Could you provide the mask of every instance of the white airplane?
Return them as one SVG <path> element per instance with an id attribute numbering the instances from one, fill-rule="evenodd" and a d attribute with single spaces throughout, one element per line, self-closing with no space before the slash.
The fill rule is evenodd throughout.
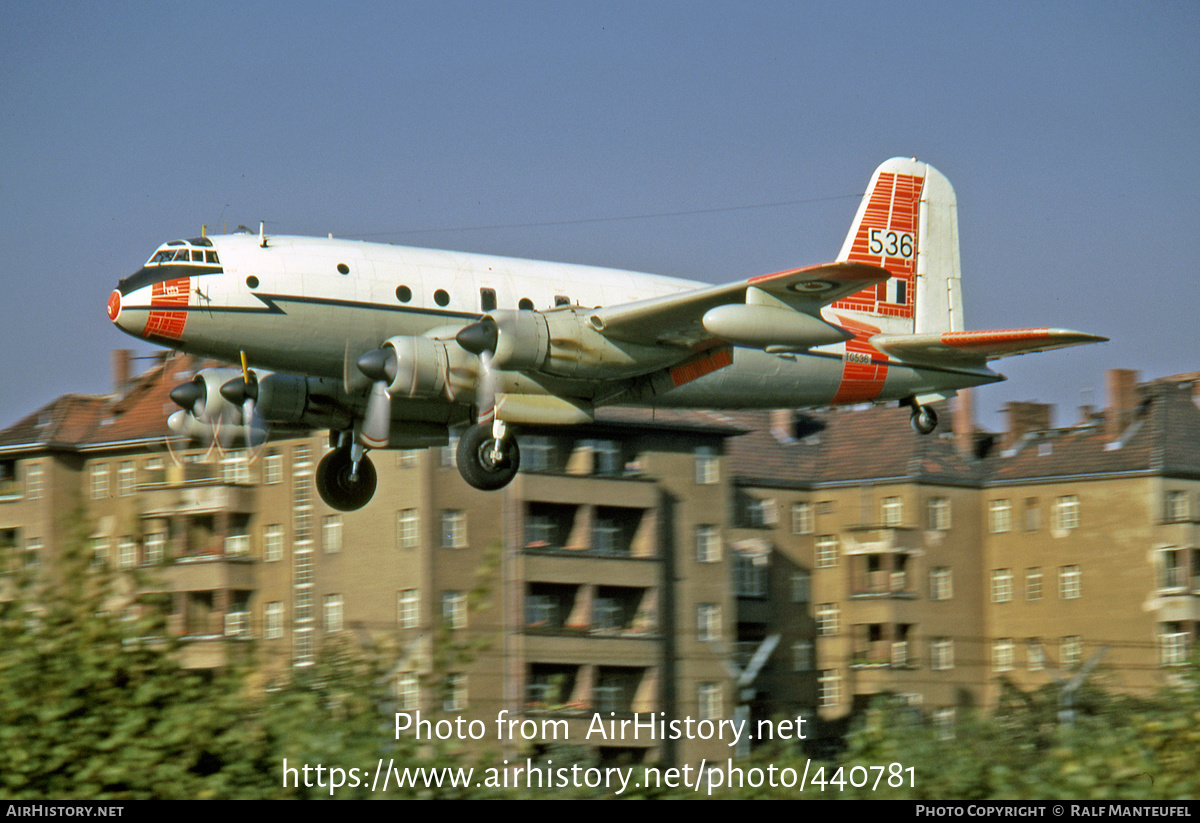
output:
<path id="1" fill-rule="evenodd" d="M 173 431 L 201 437 L 223 424 L 240 426 L 249 442 L 262 443 L 268 425 L 330 430 L 332 449 L 319 463 L 315 481 L 323 499 L 336 510 L 356 510 L 372 499 L 377 479 L 366 450 L 445 445 L 452 427 L 466 426 L 457 447 L 457 466 L 468 483 L 480 489 L 500 489 L 514 477 L 521 459 L 514 430 L 523 425 L 576 424 L 593 420 L 596 408 L 613 404 L 717 408 L 791 408 L 892 401 L 911 406 L 913 428 L 929 434 L 938 422 L 929 404 L 966 388 L 1003 380 L 987 363 L 1001 357 L 1106 340 L 1094 335 L 1055 328 L 963 331 L 956 197 L 947 178 L 917 159 L 893 158 L 876 170 L 836 262 L 715 285 L 617 270 L 344 240 L 242 233 L 167 242 L 135 273 L 121 281 L 108 300 L 108 316 L 123 332 L 185 352 L 241 363 L 243 369 L 206 369 L 171 393 L 181 409 L 168 420 Z"/>

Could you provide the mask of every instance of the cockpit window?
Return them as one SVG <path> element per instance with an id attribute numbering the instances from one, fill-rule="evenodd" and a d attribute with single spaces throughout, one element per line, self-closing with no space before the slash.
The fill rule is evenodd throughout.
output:
<path id="1" fill-rule="evenodd" d="M 216 251 L 211 249 L 212 243 L 206 238 L 201 238 L 202 244 L 196 240 L 190 241 L 172 241 L 160 247 L 147 262 L 147 266 L 167 264 L 190 263 L 195 263 L 203 265 L 219 265 L 219 261 Z M 192 248 L 197 245 L 209 246 L 209 249 Z"/>

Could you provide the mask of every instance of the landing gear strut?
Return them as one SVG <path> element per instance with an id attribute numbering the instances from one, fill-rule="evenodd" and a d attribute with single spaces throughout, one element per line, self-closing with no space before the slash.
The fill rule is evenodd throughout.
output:
<path id="1" fill-rule="evenodd" d="M 497 490 L 507 485 L 517 473 L 520 463 L 520 452 L 516 439 L 505 433 L 503 424 L 496 425 L 472 425 L 460 439 L 457 448 L 457 464 L 461 475 L 471 486 L 484 491 Z"/>
<path id="2" fill-rule="evenodd" d="M 326 504 L 339 511 L 353 511 L 361 508 L 372 499 L 377 483 L 377 472 L 359 444 L 348 445 L 344 443 L 324 456 L 317 466 L 315 480 L 318 493 Z"/>
<path id="3" fill-rule="evenodd" d="M 919 405 L 914 402 L 912 405 L 912 411 L 910 422 L 914 430 L 920 434 L 927 435 L 933 432 L 938 423 L 938 418 L 936 413 L 931 407 Z"/>

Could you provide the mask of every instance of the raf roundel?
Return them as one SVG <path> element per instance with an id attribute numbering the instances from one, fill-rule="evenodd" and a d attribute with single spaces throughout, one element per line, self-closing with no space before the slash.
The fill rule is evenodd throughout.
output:
<path id="1" fill-rule="evenodd" d="M 107 304 L 107 311 L 110 321 L 115 322 L 120 315 L 121 307 L 121 293 L 115 289 L 111 294 Z"/>

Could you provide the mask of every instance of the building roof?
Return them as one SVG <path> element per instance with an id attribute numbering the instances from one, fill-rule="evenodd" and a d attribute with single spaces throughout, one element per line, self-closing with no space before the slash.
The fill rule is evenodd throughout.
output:
<path id="1" fill-rule="evenodd" d="M 46 449 L 60 451 L 86 450 L 159 439 L 170 435 L 165 419 L 177 408 L 169 398 L 170 391 L 181 382 L 186 381 L 202 365 L 198 359 L 185 355 L 166 359 L 129 382 L 124 392 L 111 395 L 64 395 L 0 432 L 0 450 Z"/>
<path id="2" fill-rule="evenodd" d="M 1134 473 L 1160 473 L 1172 476 L 1200 477 L 1200 411 L 1194 403 L 1191 383 L 1168 379 L 1151 382 L 1140 387 L 1141 401 L 1132 419 L 1116 439 L 1110 437 L 1102 420 L 1094 419 L 1078 426 L 1029 432 L 1008 449 L 994 453 L 988 460 L 988 481 L 994 483 L 1019 482 L 1042 479 Z"/>

